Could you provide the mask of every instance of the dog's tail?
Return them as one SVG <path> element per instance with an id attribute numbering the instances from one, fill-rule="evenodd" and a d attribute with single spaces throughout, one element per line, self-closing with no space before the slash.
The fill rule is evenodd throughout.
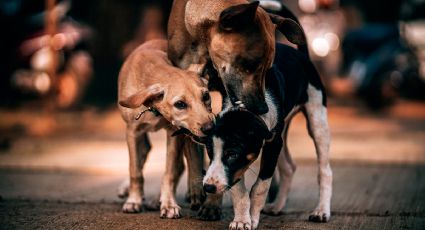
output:
<path id="1" fill-rule="evenodd" d="M 301 26 L 298 19 L 290 9 L 289 9 L 283 4 L 279 1 L 273 0 L 260 0 L 259 2 L 261 7 L 265 9 L 267 11 L 278 15 L 282 17 L 291 19 L 298 23 Z M 309 54 L 308 45 L 307 43 L 302 45 L 298 45 L 298 50 L 305 54 L 308 58 Z M 305 38 L 305 33 L 304 36 Z"/>

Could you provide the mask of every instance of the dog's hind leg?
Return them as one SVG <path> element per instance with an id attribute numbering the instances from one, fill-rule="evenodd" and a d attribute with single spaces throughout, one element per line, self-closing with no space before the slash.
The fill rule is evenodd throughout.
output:
<path id="1" fill-rule="evenodd" d="M 292 159 L 288 148 L 287 141 L 287 137 L 290 121 L 289 119 L 286 125 L 282 136 L 283 142 L 283 147 L 280 153 L 278 161 L 279 185 L 278 192 L 276 198 L 272 203 L 268 204 L 264 207 L 263 212 L 270 215 L 277 215 L 281 214 L 284 207 L 285 207 L 290 188 L 292 181 L 296 168 L 296 166 Z"/>
<path id="2" fill-rule="evenodd" d="M 144 193 L 143 186 L 144 181 L 143 172 L 143 167 L 146 161 L 149 152 L 151 148 L 151 146 L 146 132 L 137 131 L 137 126 L 131 124 L 127 126 L 127 141 L 129 152 L 129 168 L 130 178 L 129 195 L 127 199 L 122 208 L 123 212 L 130 213 L 134 213 L 142 211 L 142 205 Z"/>
<path id="3" fill-rule="evenodd" d="M 332 172 L 329 161 L 330 133 L 328 125 L 327 112 L 326 106 L 323 105 L 323 95 L 321 91 L 314 88 L 313 86 L 309 85 L 307 90 L 309 98 L 308 102 L 305 105 L 305 110 L 303 111 L 307 119 L 308 129 L 315 145 L 318 163 L 318 181 L 320 189 L 319 192 L 319 201 L 315 209 L 309 217 L 309 221 L 320 222 L 327 222 L 331 216 L 330 210 L 332 191 Z"/>
<path id="4" fill-rule="evenodd" d="M 169 130 L 167 130 L 167 147 L 166 166 L 164 175 L 161 186 L 160 205 L 160 217 L 163 218 L 173 218 L 173 219 L 181 217 L 180 210 L 181 209 L 178 205 L 176 201 L 175 196 L 176 189 L 181 173 L 184 169 L 183 158 L 183 154 L 182 154 L 184 142 L 184 137 L 180 136 L 173 137 L 171 136 L 172 132 Z"/>

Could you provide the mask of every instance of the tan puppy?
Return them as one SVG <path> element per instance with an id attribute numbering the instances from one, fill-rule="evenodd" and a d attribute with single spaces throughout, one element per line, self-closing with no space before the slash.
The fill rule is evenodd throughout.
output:
<path id="1" fill-rule="evenodd" d="M 147 42 L 136 49 L 125 62 L 119 75 L 118 92 L 119 109 L 124 120 L 127 124 L 127 142 L 129 151 L 130 169 L 130 185 L 128 191 L 128 197 L 123 207 L 124 212 L 132 213 L 141 211 L 143 198 L 143 167 L 151 146 L 146 133 L 163 128 L 167 129 L 167 153 L 166 168 L 162 183 L 160 200 L 161 218 L 180 218 L 180 209 L 175 200 L 175 191 L 178 180 L 183 170 L 183 163 L 182 150 L 183 146 L 182 137 L 173 137 L 172 133 L 180 128 L 184 128 L 198 136 L 204 136 L 213 126 L 213 115 L 211 111 L 211 101 L 207 87 L 199 75 L 194 72 L 182 70 L 172 66 L 167 57 L 167 42 L 163 40 L 156 40 Z M 190 161 L 188 161 L 189 171 L 189 177 L 193 175 Z"/>

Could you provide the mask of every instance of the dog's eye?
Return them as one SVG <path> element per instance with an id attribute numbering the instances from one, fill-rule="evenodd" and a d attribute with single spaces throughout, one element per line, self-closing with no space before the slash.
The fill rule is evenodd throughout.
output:
<path id="1" fill-rule="evenodd" d="M 177 109 L 182 110 L 187 108 L 187 104 L 184 102 L 180 100 L 180 101 L 175 102 L 174 105 Z"/>
<path id="2" fill-rule="evenodd" d="M 208 92 L 205 92 L 202 97 L 202 99 L 205 103 L 206 102 L 210 100 L 210 96 Z"/>

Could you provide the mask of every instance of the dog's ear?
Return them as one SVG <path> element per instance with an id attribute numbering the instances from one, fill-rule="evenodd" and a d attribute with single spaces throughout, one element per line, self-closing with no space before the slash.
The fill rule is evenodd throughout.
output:
<path id="1" fill-rule="evenodd" d="M 270 18 L 272 22 L 276 25 L 278 30 L 292 43 L 298 45 L 305 45 L 306 43 L 306 39 L 305 34 L 302 28 L 298 23 L 291 19 L 282 17 L 281 16 L 270 13 L 269 14 Z"/>
<path id="2" fill-rule="evenodd" d="M 120 105 L 127 108 L 136 108 L 141 106 L 142 105 L 149 107 L 156 101 L 162 99 L 164 95 L 164 88 L 162 87 L 158 84 L 150 86 L 146 89 L 134 94 L 128 98 L 119 102 Z"/>
<path id="3" fill-rule="evenodd" d="M 256 13 L 259 3 L 260 2 L 256 1 L 248 4 L 241 4 L 229 7 L 222 11 L 219 18 L 219 23 L 220 29 L 227 31 L 231 31 L 239 28 L 244 25 L 250 25 L 254 21 Z"/>

